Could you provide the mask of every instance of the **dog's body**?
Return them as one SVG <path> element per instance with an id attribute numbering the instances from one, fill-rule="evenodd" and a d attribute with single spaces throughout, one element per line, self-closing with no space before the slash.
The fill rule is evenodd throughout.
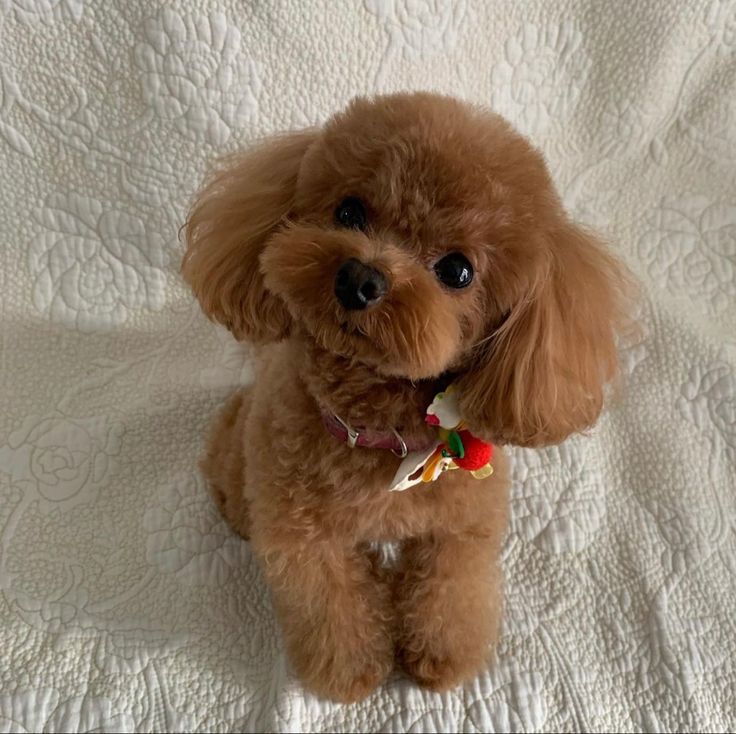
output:
<path id="1" fill-rule="evenodd" d="M 593 423 L 601 409 L 603 385 L 615 375 L 614 331 L 621 316 L 624 275 L 600 244 L 566 219 L 539 154 L 498 117 L 433 95 L 398 95 L 355 103 L 320 131 L 307 131 L 276 140 L 235 161 L 206 188 L 190 218 L 184 272 L 208 315 L 228 326 L 236 337 L 270 344 L 259 348 L 256 384 L 234 395 L 218 418 L 202 465 L 216 500 L 231 525 L 252 543 L 270 585 L 292 663 L 306 684 L 318 692 L 346 702 L 366 695 L 390 673 L 396 658 L 418 682 L 440 690 L 457 683 L 483 667 L 500 625 L 501 599 L 498 558 L 507 517 L 508 467 L 502 450 L 495 451 L 492 476 L 478 480 L 465 470 L 447 471 L 434 482 L 399 492 L 387 491 L 401 460 L 385 449 L 353 447 L 326 431 L 325 416 L 335 416 L 361 431 L 396 432 L 415 445 L 430 444 L 437 432 L 425 423 L 425 410 L 436 394 L 452 383 L 458 391 L 463 419 L 474 434 L 499 444 L 539 445 L 555 442 Z M 382 567 L 369 549 L 373 541 L 400 541 L 400 559 L 395 568 Z"/>
<path id="2" fill-rule="evenodd" d="M 419 423 L 432 396 L 426 385 L 415 390 L 399 381 L 380 382 L 365 375 L 357 392 L 344 383 L 332 392 L 318 359 L 305 359 L 305 348 L 297 339 L 264 349 L 255 385 L 236 394 L 225 407 L 213 431 L 203 467 L 223 514 L 237 531 L 250 538 L 263 563 L 282 623 L 290 656 L 300 676 L 312 689 L 341 700 L 354 700 L 371 691 L 393 668 L 396 643 L 405 669 L 425 685 L 447 688 L 480 669 L 498 629 L 501 608 L 500 579 L 496 561 L 505 527 L 508 485 L 505 456 L 497 452 L 492 477 L 478 481 L 465 471 L 451 471 L 442 480 L 402 492 L 386 491 L 400 460 L 386 450 L 351 449 L 326 433 L 316 398 L 359 426 L 416 425 L 416 430 L 427 430 Z M 382 569 L 368 549 L 371 541 L 403 540 L 399 568 Z"/>

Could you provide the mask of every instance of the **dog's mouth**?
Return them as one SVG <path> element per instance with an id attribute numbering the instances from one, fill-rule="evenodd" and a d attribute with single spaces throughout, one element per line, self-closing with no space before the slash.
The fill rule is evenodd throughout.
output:
<path id="1" fill-rule="evenodd" d="M 302 327 L 303 333 L 313 341 L 317 347 L 331 354 L 366 365 L 378 371 L 400 369 L 396 359 L 397 355 L 392 355 L 390 350 L 382 347 L 379 342 L 368 330 L 351 318 L 345 318 L 343 314 L 335 314 L 334 319 L 324 318 L 316 318 L 315 314 L 302 311 L 298 320 Z"/>
<path id="2" fill-rule="evenodd" d="M 355 338 L 360 340 L 364 340 L 373 344 L 373 341 L 367 333 L 357 325 L 346 321 L 342 321 L 338 323 L 338 327 L 342 333 L 351 338 Z"/>
<path id="3" fill-rule="evenodd" d="M 303 332 L 319 349 L 331 354 L 365 366 L 381 376 L 414 380 L 431 378 L 445 370 L 452 360 L 455 349 L 453 334 L 449 333 L 444 340 L 437 337 L 436 328 L 426 328 L 426 335 L 412 323 L 406 324 L 401 322 L 401 316 L 395 313 L 385 317 L 374 314 L 377 318 L 362 324 L 360 316 L 347 315 L 338 311 L 328 314 L 315 308 L 292 308 L 290 310 L 295 321 L 301 325 Z M 410 334 L 420 334 L 421 338 L 412 342 Z"/>
<path id="4" fill-rule="evenodd" d="M 312 334 L 321 344 L 324 348 L 346 357 L 350 357 L 369 364 L 388 360 L 389 356 L 365 328 L 351 320 L 337 317 L 334 327 L 325 327 L 318 329 L 318 333 L 307 327 Z"/>

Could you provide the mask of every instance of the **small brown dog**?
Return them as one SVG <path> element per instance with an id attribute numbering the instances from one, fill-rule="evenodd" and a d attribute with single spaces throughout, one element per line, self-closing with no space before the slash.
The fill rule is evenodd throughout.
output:
<path id="1" fill-rule="evenodd" d="M 396 661 L 422 685 L 444 690 L 481 670 L 498 633 L 502 603 L 498 557 L 507 523 L 508 459 L 497 450 L 492 477 L 477 479 L 464 470 L 443 472 L 436 480 L 401 491 L 389 491 L 402 459 L 394 455 L 435 447 L 438 431 L 424 419 L 433 397 L 452 383 L 464 424 L 474 435 L 501 445 L 538 446 L 554 443 L 593 424 L 601 411 L 604 385 L 617 373 L 615 334 L 623 317 L 624 271 L 596 239 L 568 220 L 540 154 L 499 116 L 446 97 L 429 94 L 400 94 L 355 101 L 322 128 L 280 136 L 234 159 L 206 186 L 189 216 L 183 273 L 207 315 L 228 327 L 236 338 L 269 345 L 259 350 L 256 384 L 234 394 L 216 421 L 203 466 L 217 504 L 234 529 L 250 540 L 269 582 L 290 658 L 304 683 L 318 693 L 346 702 L 364 697 L 390 673 Z M 399 541 L 400 555 L 393 568 L 380 564 L 371 548 L 375 541 Z"/>

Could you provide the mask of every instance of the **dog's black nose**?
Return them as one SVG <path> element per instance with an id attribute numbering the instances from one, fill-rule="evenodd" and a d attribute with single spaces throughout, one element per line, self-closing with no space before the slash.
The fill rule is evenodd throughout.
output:
<path id="1" fill-rule="evenodd" d="M 346 310 L 361 310 L 380 301 L 388 290 L 386 280 L 382 273 L 374 268 L 363 263 L 356 259 L 352 258 L 344 262 L 338 270 L 335 280 L 335 295 Z"/>

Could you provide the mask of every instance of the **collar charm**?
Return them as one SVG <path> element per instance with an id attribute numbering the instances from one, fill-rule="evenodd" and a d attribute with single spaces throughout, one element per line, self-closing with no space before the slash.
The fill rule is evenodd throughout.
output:
<path id="1" fill-rule="evenodd" d="M 437 394 L 427 410 L 425 419 L 426 423 L 437 428 L 437 445 L 426 450 L 410 452 L 402 461 L 390 486 L 390 491 L 402 491 L 418 483 L 435 481 L 445 470 L 466 469 L 476 478 L 485 478 L 493 473 L 491 462 L 493 454 L 493 445 L 482 441 L 465 429 L 459 410 L 457 390 L 452 385 L 443 392 Z"/>

